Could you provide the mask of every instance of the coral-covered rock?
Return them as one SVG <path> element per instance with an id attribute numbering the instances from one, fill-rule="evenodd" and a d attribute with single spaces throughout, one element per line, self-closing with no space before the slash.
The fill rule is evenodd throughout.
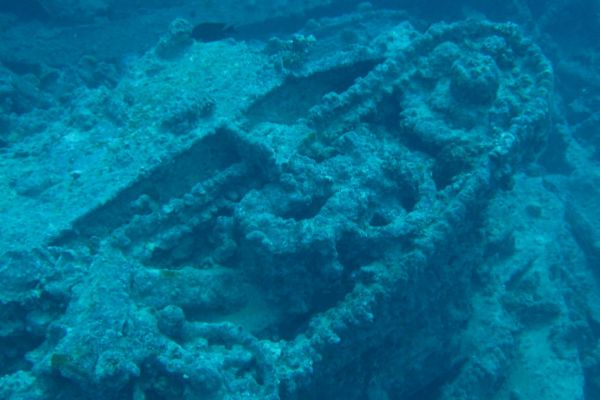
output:
<path id="1" fill-rule="evenodd" d="M 186 20 L 180 18 L 173 21 L 169 26 L 167 33 L 160 38 L 155 50 L 157 55 L 162 58 L 171 58 L 178 55 L 188 46 L 192 43 L 192 25 Z"/>
<path id="2" fill-rule="evenodd" d="M 488 56 L 475 54 L 471 56 L 463 56 L 452 64 L 451 91 L 455 99 L 461 102 L 476 105 L 487 105 L 491 103 L 495 100 L 499 86 L 499 71 L 493 59 Z"/>

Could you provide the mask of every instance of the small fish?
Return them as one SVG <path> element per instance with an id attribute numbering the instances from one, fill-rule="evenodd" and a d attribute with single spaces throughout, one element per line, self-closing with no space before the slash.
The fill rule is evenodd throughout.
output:
<path id="1" fill-rule="evenodd" d="M 206 42 L 218 41 L 226 38 L 231 37 L 236 33 L 235 28 L 231 25 L 223 23 L 217 22 L 204 22 L 206 23 L 201 23 L 195 26 L 192 31 L 191 36 L 194 40 Z"/>

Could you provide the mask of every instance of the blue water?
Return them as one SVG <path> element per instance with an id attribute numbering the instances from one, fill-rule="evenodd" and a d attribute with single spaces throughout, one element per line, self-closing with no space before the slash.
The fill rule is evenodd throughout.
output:
<path id="1" fill-rule="evenodd" d="M 412 1 L 191 1 L 41 0 L 0 2 L 0 399 L 36 400 L 67 399 L 195 400 L 200 399 L 453 400 L 600 399 L 600 48 L 600 6 L 597 1 L 424 2 Z"/>

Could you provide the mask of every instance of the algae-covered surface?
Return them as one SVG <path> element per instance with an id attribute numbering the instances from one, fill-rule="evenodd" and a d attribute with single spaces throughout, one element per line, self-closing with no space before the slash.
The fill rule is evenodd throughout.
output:
<path id="1" fill-rule="evenodd" d="M 0 398 L 29 400 L 64 399 L 426 399 L 595 399 L 600 397 L 600 234 L 598 230 L 598 49 L 594 37 L 600 30 L 595 4 L 548 1 L 543 6 L 520 0 L 507 5 L 435 2 L 301 2 L 272 1 L 147 3 L 142 8 L 138 2 L 41 0 L 20 5 L 0 3 L 0 379 Z"/>

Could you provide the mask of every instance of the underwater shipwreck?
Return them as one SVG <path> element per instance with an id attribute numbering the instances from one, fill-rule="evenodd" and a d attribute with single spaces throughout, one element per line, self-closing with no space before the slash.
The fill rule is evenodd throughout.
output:
<path id="1" fill-rule="evenodd" d="M 147 51 L 128 60 L 119 72 L 99 59 L 83 56 L 73 70 L 33 69 L 34 82 L 5 67 L 11 84 L 2 140 L 0 290 L 0 397 L 7 399 L 371 399 L 581 399 L 597 390 L 600 358 L 573 356 L 592 349 L 600 336 L 600 306 L 574 293 L 582 282 L 594 282 L 597 248 L 584 246 L 597 233 L 581 212 L 587 206 L 554 195 L 564 181 L 545 177 L 539 164 L 567 157 L 556 143 L 555 70 L 538 45 L 515 23 L 472 19 L 415 26 L 403 11 L 374 9 L 363 5 L 356 12 L 307 20 L 296 34 L 264 40 L 244 39 L 249 30 L 221 24 L 199 26 L 187 18 L 176 18 Z M 537 397 L 536 388 L 515 389 L 524 379 L 554 397 Z"/>

